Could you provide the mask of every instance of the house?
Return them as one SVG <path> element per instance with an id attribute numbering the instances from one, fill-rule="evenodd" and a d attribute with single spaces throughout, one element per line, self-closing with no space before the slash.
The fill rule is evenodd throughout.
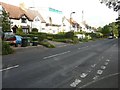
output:
<path id="1" fill-rule="evenodd" d="M 73 31 L 78 32 L 80 30 L 80 26 L 79 25 L 76 21 L 72 19 L 68 19 L 64 16 L 62 20 L 62 32 L 68 32 L 72 30 Z"/>
<path id="2" fill-rule="evenodd" d="M 26 12 L 30 13 L 33 20 L 31 24 L 31 28 L 37 28 L 38 30 L 38 32 L 42 32 L 43 31 L 44 32 L 46 26 L 46 22 L 38 11 L 33 8 L 30 8 L 26 10 L 28 11 Z"/>
<path id="3" fill-rule="evenodd" d="M 62 23 L 63 12 L 57 9 L 49 7 L 40 7 L 39 9 L 38 7 L 38 12 L 41 13 L 42 16 L 46 22 L 46 25 L 45 30 L 40 31 L 43 32 L 55 34 L 59 33 L 61 31 Z"/>
<path id="4" fill-rule="evenodd" d="M 90 32 L 90 29 L 86 28 L 87 24 L 84 22 L 83 22 L 79 24 L 74 20 L 71 18 L 72 19 L 67 19 L 64 15 L 62 11 L 60 10 L 49 7 L 45 7 L 35 8 L 31 7 L 27 9 L 28 8 L 26 8 L 24 3 L 22 3 L 18 6 L 16 6 L 8 4 L 1 2 L 0 1 L 0 6 L 1 4 L 3 8 L 8 14 L 9 12 L 9 17 L 11 24 L 11 32 L 12 30 L 15 34 L 17 29 L 17 28 L 21 27 L 23 31 L 23 32 L 28 33 L 32 31 L 32 28 L 37 28 L 39 33 L 40 32 L 56 34 L 60 32 L 67 32 L 71 30 L 75 31 L 76 32 L 80 31 L 80 29 L 86 32 Z"/>
<path id="5" fill-rule="evenodd" d="M 90 26 L 85 22 L 87 21 L 84 21 L 80 23 L 81 29 L 83 31 L 87 33 L 92 33 L 93 32 L 94 34 L 94 31 L 91 26 Z"/>
<path id="6" fill-rule="evenodd" d="M 11 5 L 6 3 L 0 2 L 0 6 L 1 4 L 3 8 L 9 15 L 9 17 L 11 24 L 11 29 L 15 34 L 18 27 L 21 27 L 23 31 L 24 32 L 26 33 L 31 32 L 32 28 L 37 28 L 39 32 L 42 28 L 40 26 L 41 24 L 45 25 L 45 21 L 40 14 L 41 13 L 39 13 L 36 11 L 35 10 L 27 9 L 26 8 L 24 4 L 25 3 L 21 3 L 19 7 L 17 6 Z"/>

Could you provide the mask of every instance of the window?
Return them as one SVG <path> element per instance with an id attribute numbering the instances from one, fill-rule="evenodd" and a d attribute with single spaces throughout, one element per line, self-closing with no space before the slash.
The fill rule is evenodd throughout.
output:
<path id="1" fill-rule="evenodd" d="M 26 21 L 27 23 L 26 18 L 21 18 L 21 23 L 26 23 Z"/>
<path id="2" fill-rule="evenodd" d="M 42 30 L 45 30 L 45 28 L 42 28 Z"/>
<path id="3" fill-rule="evenodd" d="M 40 21 L 37 17 L 35 20 L 36 21 Z"/>

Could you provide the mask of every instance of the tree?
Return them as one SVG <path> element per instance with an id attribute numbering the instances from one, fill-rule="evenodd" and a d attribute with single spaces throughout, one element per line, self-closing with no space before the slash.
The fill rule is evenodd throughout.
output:
<path id="1" fill-rule="evenodd" d="M 102 27 L 98 27 L 97 30 L 97 32 L 101 32 L 102 31 Z"/>
<path id="2" fill-rule="evenodd" d="M 106 25 L 102 28 L 101 32 L 104 36 L 105 37 L 106 37 L 111 33 L 110 28 L 108 25 Z"/>
<path id="3" fill-rule="evenodd" d="M 120 1 L 116 0 L 99 0 L 100 2 L 106 4 L 107 7 L 108 5 L 108 8 L 113 8 L 114 11 L 118 11 L 118 18 L 116 20 L 118 21 L 116 22 L 118 26 L 118 37 L 120 37 Z"/>
<path id="4" fill-rule="evenodd" d="M 118 26 L 118 38 L 120 38 L 120 15 L 117 19 L 116 25 L 117 23 Z"/>
<path id="5" fill-rule="evenodd" d="M 115 37 L 118 37 L 118 25 L 114 22 L 113 22 L 109 24 L 109 26 L 111 29 Z"/>
<path id="6" fill-rule="evenodd" d="M 10 31 L 10 25 L 9 14 L 4 10 L 1 12 L 3 13 L 2 24 L 2 29 L 3 33 L 5 31 Z"/>
<path id="7" fill-rule="evenodd" d="M 120 8 L 120 3 L 119 5 L 120 1 L 116 0 L 100 0 L 100 2 L 106 4 L 107 7 L 108 5 L 108 8 L 113 8 L 114 11 L 118 11 Z"/>

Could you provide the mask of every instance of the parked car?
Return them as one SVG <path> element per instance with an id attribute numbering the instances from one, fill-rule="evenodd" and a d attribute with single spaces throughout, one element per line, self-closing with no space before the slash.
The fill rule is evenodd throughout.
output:
<path id="1" fill-rule="evenodd" d="M 7 41 L 10 45 L 14 45 L 16 47 L 20 44 L 21 46 L 22 42 L 22 37 L 18 35 L 16 35 L 11 32 L 5 32 L 4 35 L 4 39 L 6 43 Z"/>
<path id="2" fill-rule="evenodd" d="M 108 38 L 109 39 L 113 39 L 115 37 L 110 35 Z"/>

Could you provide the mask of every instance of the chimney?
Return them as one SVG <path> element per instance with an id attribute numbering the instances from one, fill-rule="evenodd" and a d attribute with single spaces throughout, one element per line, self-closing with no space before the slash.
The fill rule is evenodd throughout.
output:
<path id="1" fill-rule="evenodd" d="M 22 10 L 26 11 L 26 7 L 24 2 L 22 3 L 20 3 L 19 6 Z"/>

